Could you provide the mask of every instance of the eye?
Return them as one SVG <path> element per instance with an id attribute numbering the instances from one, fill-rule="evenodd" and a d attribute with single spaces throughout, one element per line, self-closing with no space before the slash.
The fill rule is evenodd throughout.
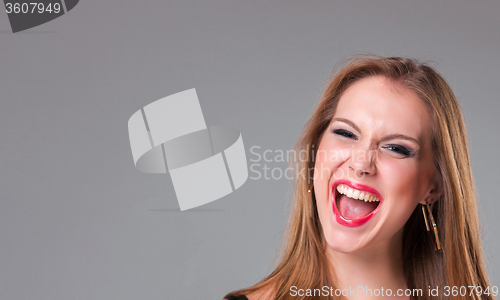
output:
<path id="1" fill-rule="evenodd" d="M 383 148 L 387 149 L 397 154 L 399 154 L 405 157 L 410 157 L 414 155 L 414 152 L 407 148 L 403 146 L 395 144 L 391 144 L 383 147 Z"/>
<path id="2" fill-rule="evenodd" d="M 337 135 L 344 136 L 344 137 L 356 140 L 358 139 L 357 136 L 349 131 L 342 129 L 336 129 L 332 131 L 334 132 L 333 133 Z"/>

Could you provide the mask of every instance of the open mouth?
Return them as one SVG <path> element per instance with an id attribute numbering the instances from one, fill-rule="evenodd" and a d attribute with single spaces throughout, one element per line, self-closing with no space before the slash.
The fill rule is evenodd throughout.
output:
<path id="1" fill-rule="evenodd" d="M 379 209 L 382 201 L 380 194 L 374 189 L 364 185 L 356 184 L 346 180 L 338 180 L 332 187 L 332 193 L 334 197 L 333 209 L 339 223 L 350 227 L 359 226 L 367 222 Z"/>

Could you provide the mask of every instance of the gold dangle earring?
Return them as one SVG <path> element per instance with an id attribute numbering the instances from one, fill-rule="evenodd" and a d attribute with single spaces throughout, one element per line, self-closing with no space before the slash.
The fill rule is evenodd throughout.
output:
<path id="1" fill-rule="evenodd" d="M 430 206 L 427 203 L 425 206 L 426 208 L 425 210 L 424 205 L 422 205 L 422 210 L 424 217 L 426 228 L 429 233 L 431 231 L 429 224 L 426 212 L 427 208 L 428 215 L 432 225 L 435 238 L 435 244 L 434 246 L 435 250 L 441 250 L 441 246 L 438 233 L 437 226 L 433 217 Z"/>

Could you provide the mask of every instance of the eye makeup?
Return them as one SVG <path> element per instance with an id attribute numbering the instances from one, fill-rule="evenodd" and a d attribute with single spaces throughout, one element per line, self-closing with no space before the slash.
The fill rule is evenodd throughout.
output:
<path id="1" fill-rule="evenodd" d="M 389 144 L 381 147 L 388 150 L 394 153 L 394 154 L 402 156 L 403 158 L 415 156 L 416 152 L 410 148 L 402 145 L 396 144 Z M 359 140 L 358 136 L 348 130 L 339 128 L 335 128 L 331 130 L 333 134 L 346 138 L 351 139 L 356 141 Z M 397 138 L 402 138 L 406 140 L 410 140 L 414 141 L 418 143 L 415 139 L 407 137 L 403 135 L 391 135 L 383 138 L 382 140 L 392 139 Z"/>

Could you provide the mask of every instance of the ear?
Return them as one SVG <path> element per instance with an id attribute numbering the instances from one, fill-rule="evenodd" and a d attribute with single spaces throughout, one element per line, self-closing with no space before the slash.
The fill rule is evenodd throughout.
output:
<path id="1" fill-rule="evenodd" d="M 438 200 L 441 196 L 442 195 L 441 190 L 438 185 L 436 181 L 434 181 L 429 187 L 426 193 L 423 198 L 419 201 L 420 204 L 424 205 L 428 204 L 431 204 Z"/>

